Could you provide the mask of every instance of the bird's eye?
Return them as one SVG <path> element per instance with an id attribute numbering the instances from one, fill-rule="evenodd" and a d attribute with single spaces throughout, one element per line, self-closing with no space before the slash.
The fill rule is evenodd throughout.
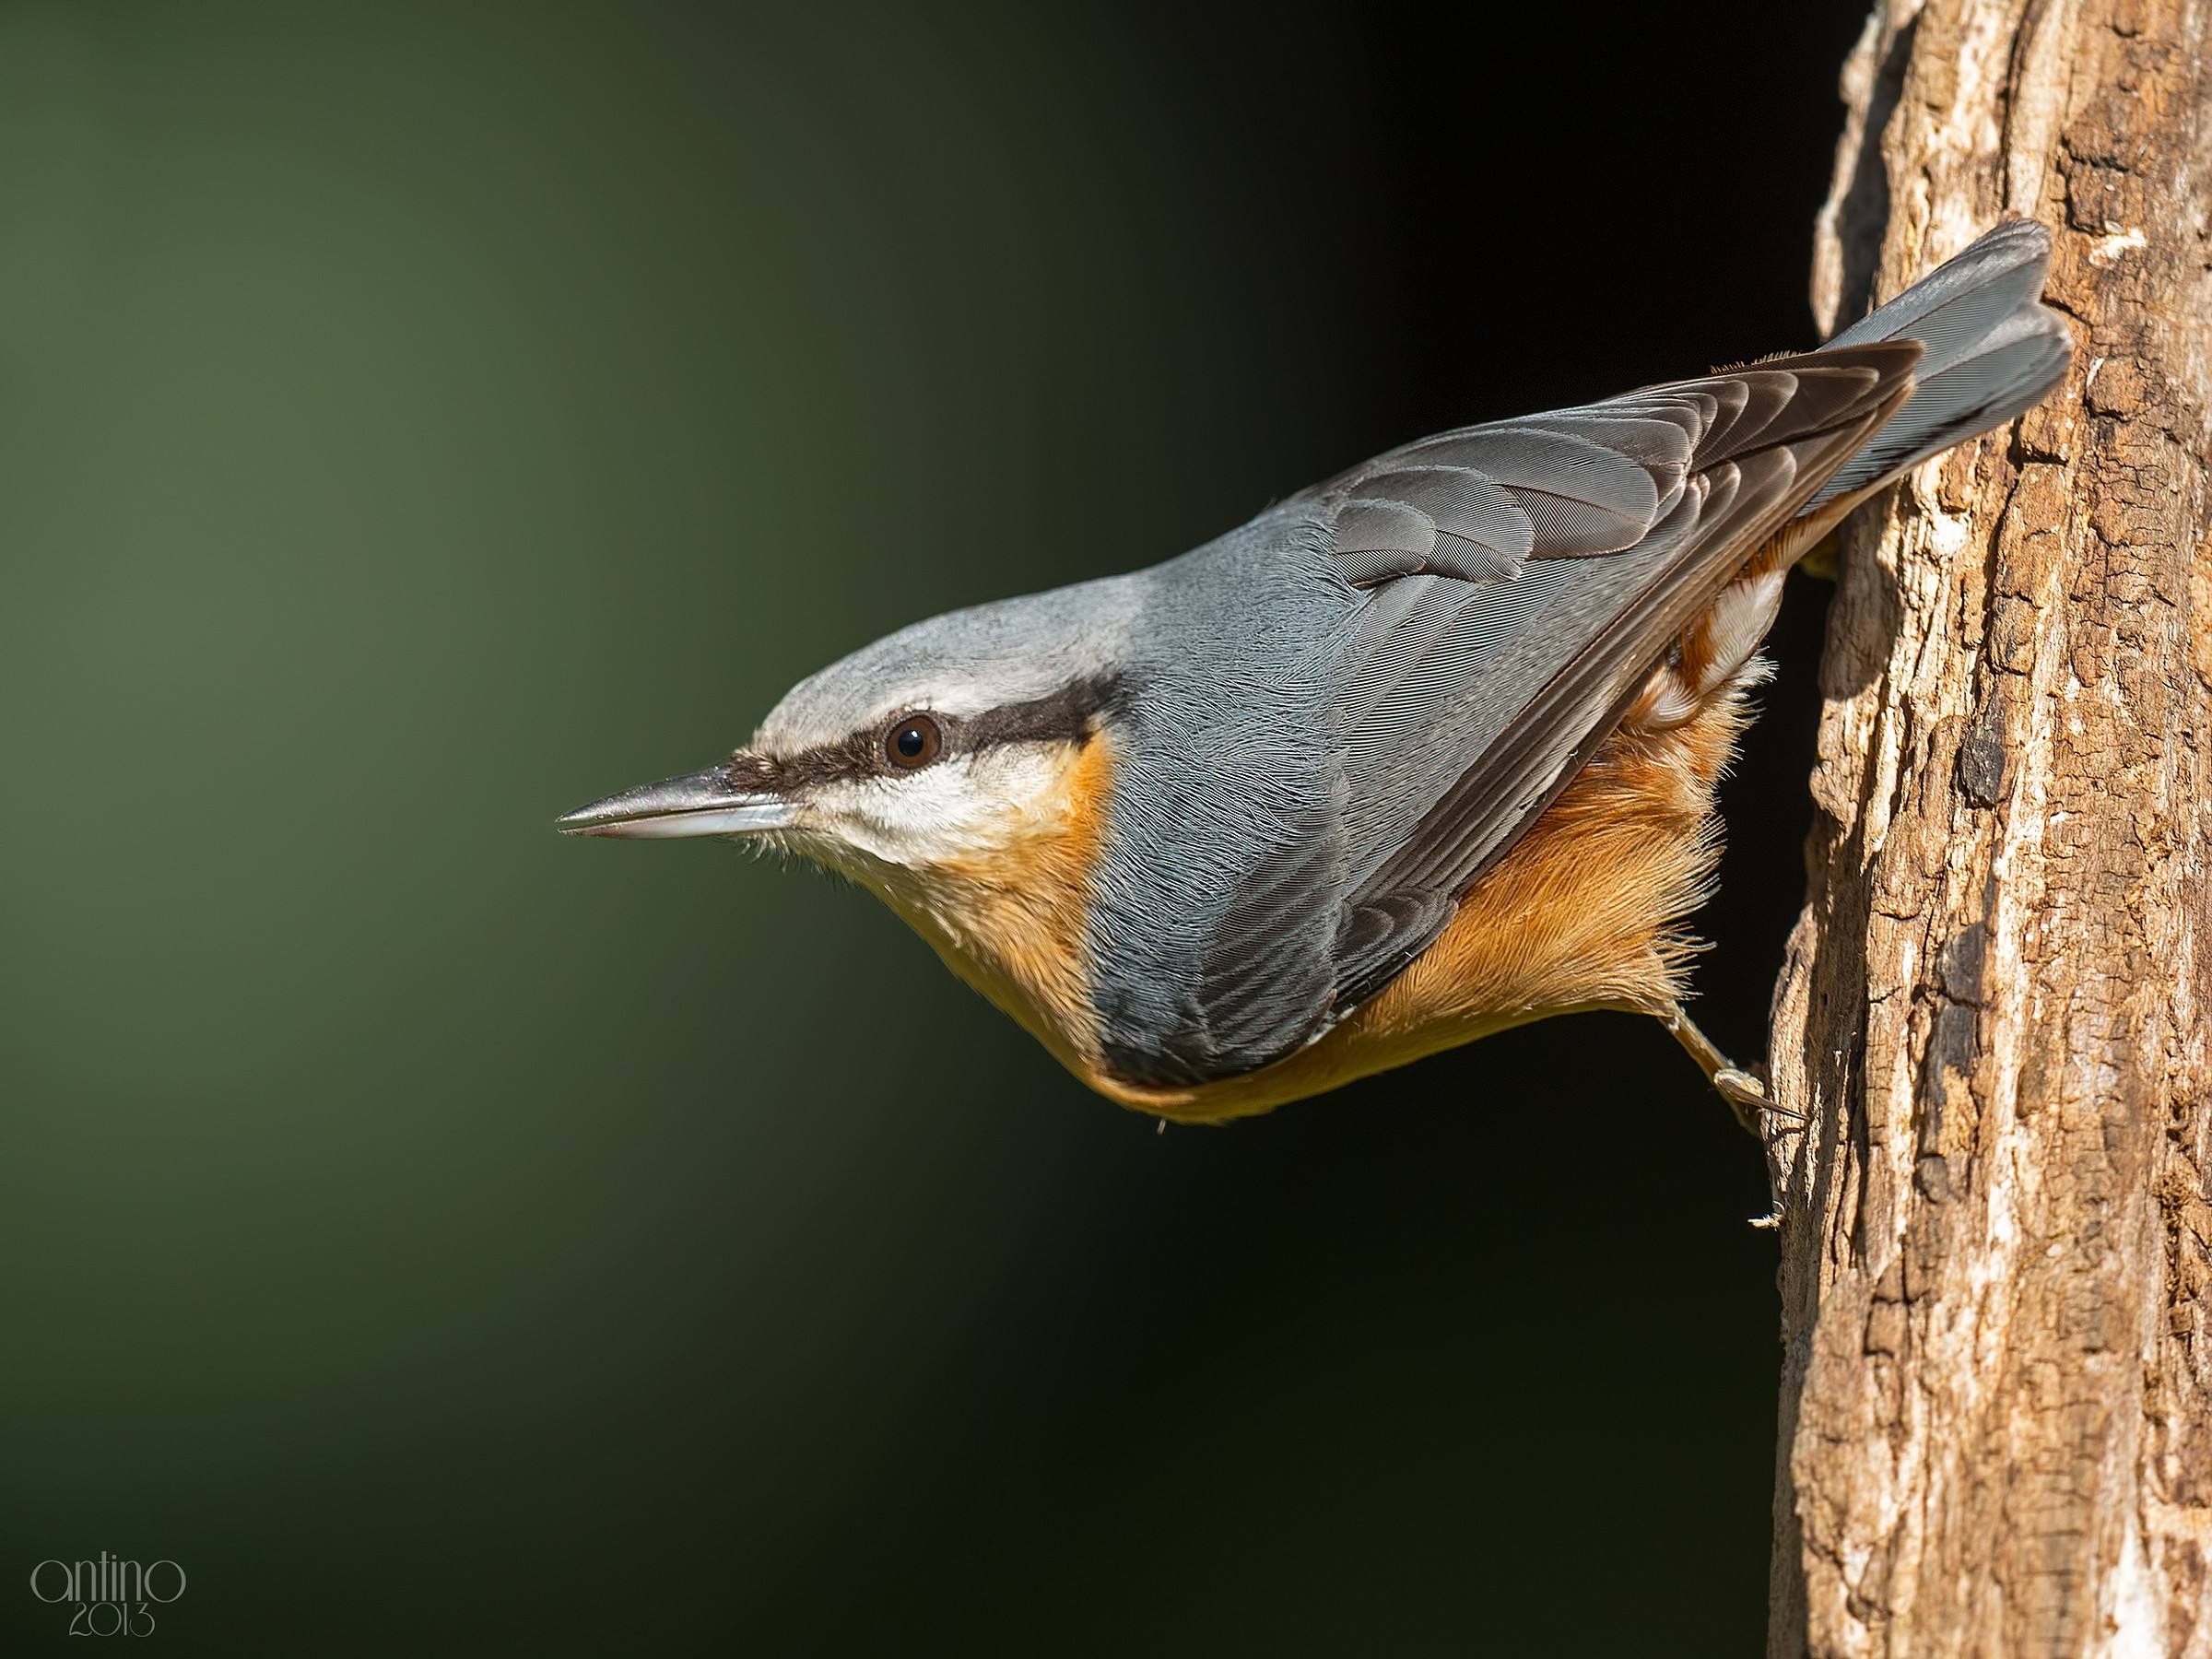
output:
<path id="1" fill-rule="evenodd" d="M 942 734 L 936 723 L 926 714 L 912 714 L 902 719 L 890 729 L 885 740 L 885 754 L 889 764 L 898 770 L 912 771 L 928 765 L 940 755 L 943 745 Z"/>

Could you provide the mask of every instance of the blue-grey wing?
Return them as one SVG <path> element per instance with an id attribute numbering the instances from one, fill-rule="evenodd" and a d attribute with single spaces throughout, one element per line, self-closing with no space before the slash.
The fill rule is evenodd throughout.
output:
<path id="1" fill-rule="evenodd" d="M 1335 1018 L 1385 986 L 1450 921 L 1459 899 L 1571 778 L 1660 655 L 1745 562 L 1876 431 L 1909 392 L 1918 347 L 1903 342 L 1770 362 L 1556 413 L 1446 434 L 1378 459 L 1325 487 L 1319 504 L 1335 511 L 1339 559 L 1348 581 L 1373 587 L 1341 668 L 1336 743 L 1347 782 L 1347 882 L 1336 942 Z M 1394 545 L 1379 552 L 1377 527 L 1393 508 Z"/>
<path id="2" fill-rule="evenodd" d="M 1220 657 L 1194 643 L 1184 703 L 1164 702 L 1194 731 L 1218 724 L 1188 708 L 1245 674 L 1222 757 L 1230 786 L 1210 790 L 1203 767 L 1183 778 L 1185 807 L 1165 803 L 1154 846 L 1238 850 L 1213 868 L 1182 862 L 1170 946 L 1140 963 L 1149 1009 L 1112 1038 L 1115 1068 L 1164 1082 L 1228 1075 L 1291 1053 L 1380 991 L 1443 929 L 1470 887 L 1569 782 L 1668 646 L 1771 534 L 1810 505 L 1846 501 L 1927 455 L 2033 406 L 2065 376 L 2073 344 L 2064 319 L 2037 303 L 2050 252 L 2042 228 L 2018 220 L 1999 227 L 1822 349 L 1569 409 L 1442 434 L 1387 453 L 1290 500 L 1230 539 L 1279 550 L 1244 569 L 1297 597 L 1252 605 Z M 1287 653 L 1283 639 L 1310 624 L 1326 663 Z M 1242 815 L 1190 836 L 1182 815 L 1219 810 Z M 1182 733 L 1167 732 L 1152 753 L 1177 754 Z"/>
<path id="3" fill-rule="evenodd" d="M 1161 570 L 1147 692 L 1125 717 L 1132 740 L 1116 779 L 1117 839 L 1093 902 L 1102 1038 L 1111 1069 L 1138 1081 L 1184 1084 L 1242 1072 L 1295 1051 L 1380 990 L 1442 929 L 1469 886 L 1569 780 L 1668 643 L 1771 535 L 1878 428 L 1910 390 L 1918 345 L 1905 341 L 1767 363 L 1575 408 L 1443 434 L 1393 452 L 1289 500 L 1221 542 Z"/>

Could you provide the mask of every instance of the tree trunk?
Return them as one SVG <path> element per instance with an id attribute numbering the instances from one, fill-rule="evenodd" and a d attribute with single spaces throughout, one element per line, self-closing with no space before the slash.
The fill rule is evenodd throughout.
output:
<path id="1" fill-rule="evenodd" d="M 2049 300 L 2075 319 L 2078 358 L 2064 391 L 2016 426 L 1924 467 L 1848 526 L 1826 658 L 1809 893 L 1777 992 L 1771 1065 L 1780 1111 L 1768 1119 L 1782 1218 L 1784 1355 L 1770 1653 L 1778 1655 L 2212 1654 L 2212 1298 L 2207 1004 L 2212 1001 L 2212 512 L 2206 457 L 2212 384 L 2212 137 L 2205 54 L 2212 0 L 1887 0 L 1844 69 L 1848 125 L 1818 235 L 1814 297 L 1824 324 L 1847 323 L 2006 216 L 2034 216 L 2056 233 Z"/>

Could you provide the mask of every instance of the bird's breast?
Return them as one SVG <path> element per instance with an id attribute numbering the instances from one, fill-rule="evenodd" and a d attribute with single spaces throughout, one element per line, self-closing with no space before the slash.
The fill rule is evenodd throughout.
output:
<path id="1" fill-rule="evenodd" d="M 1095 733 L 1080 740 L 1050 747 L 1050 775 L 1044 786 L 1021 805 L 988 844 L 913 868 L 874 872 L 863 878 L 934 947 L 955 973 L 1037 1037 L 1069 1069 L 1083 1077 L 1096 1066 L 1100 1048 L 1086 948 L 1090 892 L 1104 838 L 1114 762 L 1109 740 Z"/>

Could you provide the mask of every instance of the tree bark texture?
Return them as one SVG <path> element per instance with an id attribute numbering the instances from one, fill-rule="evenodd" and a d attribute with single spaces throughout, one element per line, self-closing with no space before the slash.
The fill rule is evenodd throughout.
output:
<path id="1" fill-rule="evenodd" d="M 1769 1134 L 1782 1225 L 1784 1344 L 1770 1653 L 1779 1655 L 2212 1655 L 2212 1208 L 2207 1207 L 2212 916 L 2212 502 L 2206 461 L 2212 388 L 2212 112 L 2207 112 L 2207 0 L 1883 0 L 1843 73 L 1848 125 L 1818 237 L 1814 301 L 1825 325 L 1846 324 L 2006 216 L 2040 218 L 2057 241 L 2048 299 L 2074 320 L 2078 355 L 2063 392 L 2015 426 L 1924 467 L 1847 525 L 1827 652 L 1808 895 L 1775 997 Z"/>

